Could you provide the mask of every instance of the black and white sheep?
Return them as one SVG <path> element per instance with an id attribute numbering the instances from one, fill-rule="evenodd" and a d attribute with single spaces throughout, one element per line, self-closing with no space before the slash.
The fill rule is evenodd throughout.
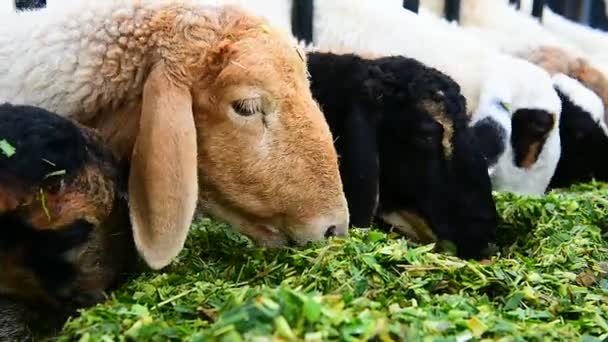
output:
<path id="1" fill-rule="evenodd" d="M 608 148 L 608 128 L 605 122 L 604 115 L 605 110 L 602 100 L 593 92 L 575 80 L 562 74 L 553 75 L 556 89 L 562 101 L 562 113 L 560 121 L 560 132 L 562 148 L 562 153 L 555 173 L 550 184 L 550 188 L 566 187 L 577 183 L 590 181 L 594 179 L 600 181 L 608 181 L 608 160 L 601 157 Z"/>
<path id="2" fill-rule="evenodd" d="M 313 96 L 320 103 L 336 141 L 335 145 L 340 157 L 340 169 L 353 226 L 366 227 L 377 217 L 419 241 L 451 241 L 457 246 L 457 254 L 462 257 L 482 257 L 489 243 L 494 243 L 497 223 L 497 216 L 486 164 L 478 143 L 467 126 L 466 103 L 458 85 L 451 78 L 415 60 L 399 56 L 367 59 L 351 54 L 338 54 L 323 52 L 308 52 L 308 62 Z"/>
<path id="3" fill-rule="evenodd" d="M 0 111 L 0 271 L 0 340 L 20 341 L 27 337 L 29 320 L 37 319 L 45 321 L 51 318 L 62 324 L 61 318 L 78 308 L 91 305 L 103 298 L 105 292 L 125 279 L 137 266 L 137 256 L 130 227 L 126 197 L 126 171 L 95 133 L 60 116 L 36 107 L 2 104 Z"/>

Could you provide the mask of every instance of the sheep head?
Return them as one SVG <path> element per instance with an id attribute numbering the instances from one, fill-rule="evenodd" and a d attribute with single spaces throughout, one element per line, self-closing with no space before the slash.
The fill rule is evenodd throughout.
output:
<path id="1" fill-rule="evenodd" d="M 550 184 L 551 188 L 570 186 L 577 182 L 587 182 L 593 179 L 600 181 L 608 180 L 608 162 L 604 159 L 599 157 L 608 147 L 608 127 L 604 121 L 604 105 L 600 98 L 592 91 L 584 86 L 578 81 L 563 74 L 555 74 L 553 78 L 556 90 L 562 101 L 562 112 L 559 125 L 562 150 L 560 159 Z"/>
<path id="2" fill-rule="evenodd" d="M 550 75 L 544 70 L 524 60 L 500 54 L 486 60 L 486 79 L 482 82 L 479 103 L 472 116 L 471 125 L 484 145 L 493 147 L 486 149 L 491 152 L 487 159 L 494 165 L 488 165 L 494 189 L 504 191 L 539 195 L 544 193 L 557 164 L 561 150 L 559 139 L 558 125 L 561 109 L 561 103 L 552 83 Z"/>
<path id="3" fill-rule="evenodd" d="M 348 211 L 342 188 L 332 136 L 321 112 L 309 90 L 305 57 L 285 35 L 269 27 L 264 21 L 233 8 L 222 9 L 218 15 L 210 15 L 203 10 L 186 6 L 173 5 L 154 13 L 149 20 L 151 31 L 156 33 L 155 56 L 144 84 L 138 135 L 134 143 L 129 184 L 131 216 L 136 244 L 143 257 L 152 268 L 163 268 L 181 250 L 197 205 L 204 211 L 235 226 L 262 246 L 300 245 L 332 235 L 347 235 Z"/>
<path id="4" fill-rule="evenodd" d="M 452 241 L 456 246 L 458 255 L 464 257 L 484 257 L 489 244 L 494 242 L 497 223 L 497 215 L 491 192 L 491 185 L 483 156 L 466 125 L 466 101 L 460 92 L 460 86 L 446 75 L 415 60 L 399 56 L 366 59 L 358 55 L 312 52 L 308 54 L 313 94 L 323 107 L 326 118 L 336 138 L 335 144 L 340 156 L 340 167 L 351 216 L 351 224 L 360 227 L 368 227 L 376 216 L 412 238 L 421 242 Z"/>
<path id="5" fill-rule="evenodd" d="M 0 292 L 5 293 L 63 310 L 71 307 L 91 304 L 101 299 L 103 294 L 136 259 L 128 218 L 126 199 L 126 182 L 116 159 L 94 132 L 57 115 L 35 107 L 4 104 L 0 108 L 0 138 L 15 149 L 9 154 L 0 154 L 0 259 Z"/>

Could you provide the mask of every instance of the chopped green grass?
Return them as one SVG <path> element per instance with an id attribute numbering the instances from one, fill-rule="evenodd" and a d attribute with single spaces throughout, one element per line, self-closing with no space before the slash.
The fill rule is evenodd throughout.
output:
<path id="1" fill-rule="evenodd" d="M 330 340 L 353 341 L 477 341 L 481 340 L 510 341 L 602 341 L 608 337 L 608 245 L 605 240 L 608 211 L 608 185 L 594 183 L 552 193 L 540 200 L 507 194 L 495 194 L 501 218 L 498 239 L 500 251 L 498 256 L 486 262 L 468 262 L 449 256 L 431 252 L 433 246 L 416 246 L 395 234 L 376 231 L 356 231 L 347 239 L 334 239 L 299 249 L 262 250 L 254 248 L 248 240 L 232 232 L 224 225 L 205 219 L 198 220 L 194 225 L 186 248 L 172 266 L 160 273 L 143 274 L 112 294 L 106 302 L 82 312 L 81 316 L 67 323 L 61 335 L 61 340 L 100 341 L 180 341 L 321 341 Z"/>
<path id="2" fill-rule="evenodd" d="M 0 153 L 1 153 L 7 158 L 11 158 L 16 152 L 16 150 L 8 141 L 4 139 L 0 139 Z"/>

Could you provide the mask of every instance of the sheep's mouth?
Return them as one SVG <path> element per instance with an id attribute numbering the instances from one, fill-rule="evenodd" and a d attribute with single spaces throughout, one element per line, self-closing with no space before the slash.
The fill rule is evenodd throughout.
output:
<path id="1" fill-rule="evenodd" d="M 410 210 L 398 210 L 390 212 L 381 215 L 383 220 L 404 234 L 413 241 L 420 243 L 429 243 L 436 242 L 437 238 L 432 228 L 426 219 L 425 219 L 420 215 Z"/>
<path id="2" fill-rule="evenodd" d="M 214 200 L 209 197 L 202 199 L 199 198 L 199 205 L 197 209 L 199 214 L 205 214 L 230 225 L 253 241 L 257 246 L 269 248 L 283 247 L 287 246 L 291 247 L 301 245 L 290 235 L 285 227 L 283 219 L 279 217 L 274 219 L 257 217 L 243 209 L 228 205 L 224 202 Z"/>
<path id="3" fill-rule="evenodd" d="M 275 226 L 267 224 L 254 224 L 247 228 L 243 228 L 242 231 L 245 235 L 249 236 L 259 246 L 268 248 L 287 247 L 295 247 L 301 245 L 288 234 Z"/>

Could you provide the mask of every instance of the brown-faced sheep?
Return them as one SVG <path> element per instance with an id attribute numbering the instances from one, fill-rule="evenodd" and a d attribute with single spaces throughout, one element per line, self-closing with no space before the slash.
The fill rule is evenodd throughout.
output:
<path id="1" fill-rule="evenodd" d="M 235 226 L 263 246 L 300 245 L 329 236 L 347 234 L 348 210 L 340 178 L 332 136 L 322 114 L 310 93 L 305 57 L 284 34 L 267 26 L 265 21 L 235 8 L 199 6 L 189 1 L 171 2 L 156 0 L 129 1 L 125 0 L 92 1 L 74 0 L 32 12 L 17 13 L 7 17 L 0 30 L 0 101 L 34 105 L 66 115 L 88 126 L 95 127 L 120 157 L 130 161 L 129 190 L 130 214 L 137 248 L 151 268 L 160 268 L 168 264 L 182 248 L 196 207 Z"/>
<path id="2" fill-rule="evenodd" d="M 44 322 L 51 317 L 61 324 L 61 318 L 78 308 L 90 305 L 102 299 L 105 292 L 125 279 L 137 267 L 137 257 L 130 228 L 126 198 L 126 171 L 94 132 L 65 118 L 36 107 L 2 104 L 0 110 L 0 260 L 0 340 L 21 341 L 29 332 L 28 321 L 37 317 Z"/>

